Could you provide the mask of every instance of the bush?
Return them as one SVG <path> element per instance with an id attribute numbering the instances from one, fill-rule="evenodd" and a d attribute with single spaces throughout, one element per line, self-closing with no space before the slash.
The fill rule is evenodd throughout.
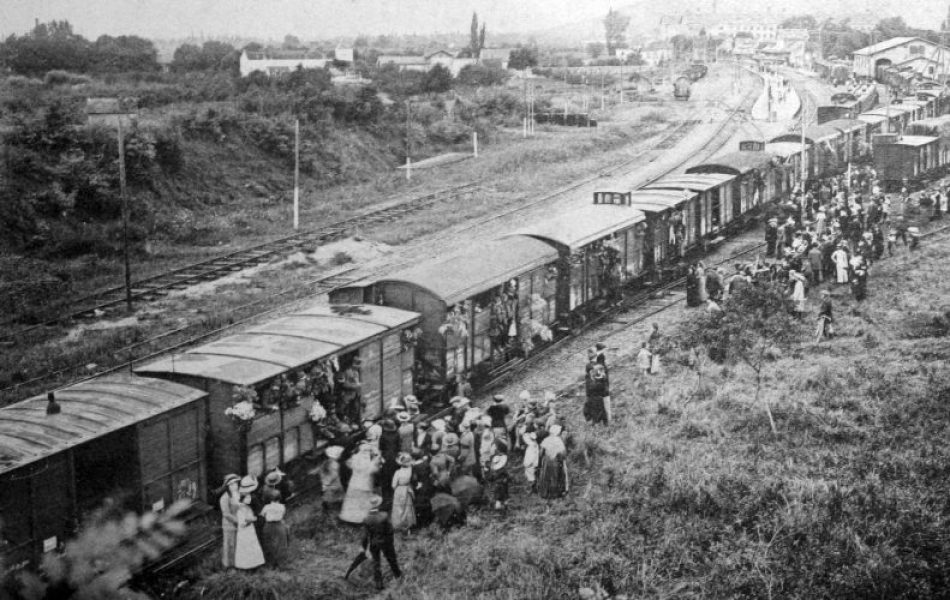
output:
<path id="1" fill-rule="evenodd" d="M 428 134 L 429 138 L 434 142 L 442 144 L 456 144 L 466 142 L 470 139 L 472 131 L 471 127 L 465 124 L 450 119 L 444 118 L 434 123 L 429 127 Z"/>
<path id="2" fill-rule="evenodd" d="M 499 85 L 505 82 L 511 76 L 507 71 L 498 67 L 489 66 L 481 64 L 474 64 L 463 67 L 459 73 L 458 78 L 459 84 L 470 86 L 490 86 Z"/>
<path id="3" fill-rule="evenodd" d="M 44 78 L 44 84 L 48 86 L 71 85 L 87 84 L 91 82 L 90 78 L 84 75 L 76 74 L 61 70 L 52 70 L 47 72 Z"/>

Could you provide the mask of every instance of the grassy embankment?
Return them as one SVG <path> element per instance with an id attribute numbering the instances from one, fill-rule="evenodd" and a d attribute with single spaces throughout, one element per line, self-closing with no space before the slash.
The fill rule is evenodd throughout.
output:
<path id="1" fill-rule="evenodd" d="M 754 388 L 747 370 L 708 364 L 701 387 L 695 370 L 669 359 L 664 375 L 642 381 L 627 361 L 611 370 L 618 421 L 607 431 L 590 429 L 582 422 L 577 405 L 566 407 L 577 442 L 571 456 L 572 469 L 591 481 L 565 501 L 547 502 L 519 496 L 506 518 L 480 513 L 469 526 L 444 537 L 424 532 L 398 544 L 406 576 L 387 591 L 392 598 L 477 598 L 497 589 L 502 597 L 533 599 L 576 598 L 578 588 L 607 582 L 623 594 L 639 598 L 930 598 L 947 596 L 950 542 L 947 538 L 950 454 L 950 377 L 946 290 L 950 267 L 943 259 L 950 246 L 945 235 L 912 255 L 905 250 L 873 267 L 869 300 L 855 304 L 844 287 L 834 289 L 838 337 L 817 347 L 808 339 L 768 366 L 763 389 L 777 421 L 778 434 L 772 434 L 763 407 L 753 404 Z M 365 573 L 352 588 L 338 579 L 359 541 L 358 531 L 327 526 L 303 509 L 297 513 L 297 559 L 290 572 L 242 579 L 212 575 L 205 598 L 223 598 L 244 586 L 278 589 L 281 599 L 370 597 L 373 588 Z M 802 325 L 802 339 L 810 338 L 816 306 Z"/>

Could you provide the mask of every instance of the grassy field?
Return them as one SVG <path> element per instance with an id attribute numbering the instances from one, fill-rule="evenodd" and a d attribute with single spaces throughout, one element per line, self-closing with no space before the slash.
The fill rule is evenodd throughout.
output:
<path id="1" fill-rule="evenodd" d="M 916 254 L 904 250 L 874 266 L 866 302 L 856 304 L 845 287 L 833 289 L 838 336 L 817 346 L 810 340 L 816 304 L 801 325 L 802 342 L 766 367 L 764 389 L 779 430 L 773 434 L 762 406 L 753 402 L 752 374 L 742 368 L 707 364 L 701 384 L 695 369 L 671 357 L 662 376 L 641 378 L 626 358 L 611 369 L 616 421 L 608 430 L 588 428 L 579 415 L 580 399 L 565 408 L 575 440 L 569 463 L 578 480 L 568 500 L 546 502 L 518 491 L 508 514 L 476 513 L 469 526 L 445 536 L 426 531 L 396 542 L 405 578 L 391 584 L 384 597 L 414 599 L 499 597 L 525 599 L 577 598 L 579 588 L 600 586 L 632 598 L 938 598 L 950 596 L 950 540 L 947 533 L 950 490 L 950 381 L 947 290 L 949 238 L 925 240 Z M 297 558 L 289 572 L 239 579 L 217 574 L 205 575 L 206 598 L 237 597 L 239 590 L 276 588 L 280 598 L 358 598 L 375 594 L 366 571 L 351 586 L 339 579 L 361 535 L 356 529 L 340 528 L 304 507 L 295 514 Z M 552 383 L 566 378 L 552 374 Z"/>

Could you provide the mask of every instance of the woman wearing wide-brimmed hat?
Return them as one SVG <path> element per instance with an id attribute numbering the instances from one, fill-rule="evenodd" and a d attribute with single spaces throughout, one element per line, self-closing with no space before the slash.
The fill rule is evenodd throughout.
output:
<path id="1" fill-rule="evenodd" d="M 357 524 L 361 524 L 369 512 L 369 499 L 376 495 L 374 481 L 376 475 L 380 469 L 379 454 L 371 444 L 364 443 L 360 447 L 359 451 L 346 462 L 352 472 L 341 510 L 340 519 L 346 522 Z"/>
<path id="2" fill-rule="evenodd" d="M 396 414 L 396 420 L 398 424 L 398 433 L 400 440 L 400 452 L 410 452 L 415 445 L 416 429 L 409 412 L 403 411 Z"/>
<path id="3" fill-rule="evenodd" d="M 220 489 L 219 505 L 222 515 L 222 532 L 223 536 L 222 565 L 226 568 L 234 567 L 235 552 L 237 540 L 238 523 L 236 514 L 240 498 L 238 490 L 240 485 L 241 477 L 236 474 L 229 474 L 224 477 L 223 485 Z"/>
<path id="4" fill-rule="evenodd" d="M 263 552 L 255 529 L 256 517 L 250 506 L 251 495 L 258 487 L 257 479 L 252 475 L 246 475 L 240 482 L 238 493 L 242 496 L 235 513 L 238 527 L 236 539 L 234 566 L 239 569 L 246 570 L 254 569 L 261 566 L 265 563 Z"/>
<path id="5" fill-rule="evenodd" d="M 391 522 L 394 529 L 398 531 L 407 531 L 416 525 L 414 494 L 412 487 L 413 473 L 413 461 L 410 454 L 404 452 L 399 454 L 397 461 L 399 468 L 394 474 L 391 482 L 393 493 L 391 516 Z"/>

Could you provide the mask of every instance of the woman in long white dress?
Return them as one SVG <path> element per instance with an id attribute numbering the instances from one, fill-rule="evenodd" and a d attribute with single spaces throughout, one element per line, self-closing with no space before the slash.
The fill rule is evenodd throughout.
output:
<path id="1" fill-rule="evenodd" d="M 798 317 L 803 317 L 806 310 L 805 285 L 806 278 L 800 273 L 794 270 L 789 272 L 789 278 L 793 283 L 793 290 L 791 298 L 795 305 L 794 309 Z"/>
<path id="2" fill-rule="evenodd" d="M 352 472 L 341 509 L 340 520 L 355 524 L 362 524 L 371 507 L 370 500 L 375 494 L 374 478 L 380 469 L 379 455 L 371 444 L 364 443 L 360 448 L 359 452 L 350 458 L 346 463 Z"/>
<path id="3" fill-rule="evenodd" d="M 257 479 L 249 475 L 242 479 L 239 490 L 242 495 L 241 500 L 236 509 L 235 514 L 238 526 L 234 563 L 236 569 L 248 570 L 257 568 L 265 564 L 264 554 L 255 529 L 256 517 L 250 506 L 251 494 L 257 487 Z"/>
<path id="4" fill-rule="evenodd" d="M 416 523 L 414 496 L 412 489 L 412 457 L 407 453 L 401 453 L 397 459 L 397 463 L 400 467 L 393 476 L 391 484 L 394 491 L 390 520 L 393 528 L 398 531 L 409 531 Z"/>
<path id="5" fill-rule="evenodd" d="M 836 266 L 837 283 L 841 284 L 848 283 L 849 279 L 848 274 L 849 266 L 849 259 L 847 251 L 842 247 L 840 246 L 832 255 L 832 260 Z"/>

